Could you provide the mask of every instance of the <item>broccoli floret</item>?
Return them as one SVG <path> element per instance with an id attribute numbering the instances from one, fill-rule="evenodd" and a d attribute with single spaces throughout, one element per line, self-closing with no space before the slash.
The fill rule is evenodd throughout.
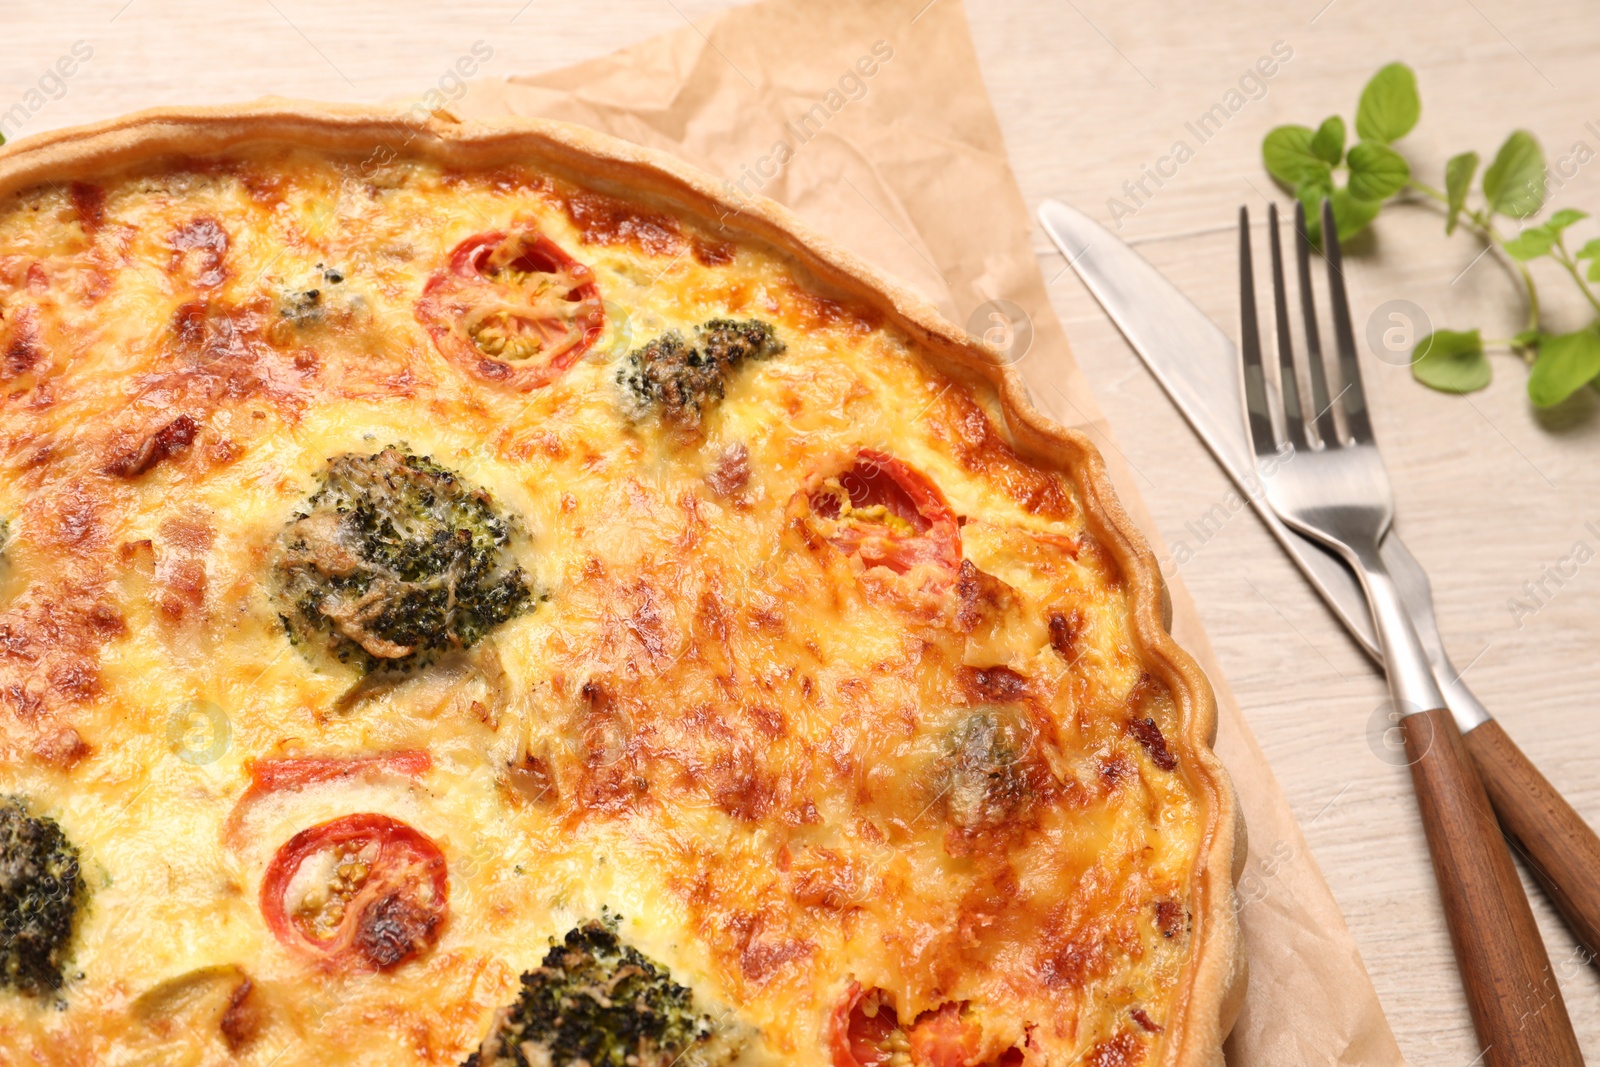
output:
<path id="1" fill-rule="evenodd" d="M 30 816 L 22 799 L 0 796 L 0 984 L 33 995 L 44 995 L 62 987 L 62 970 L 82 895 L 78 850 L 69 842 L 55 820 Z"/>
<path id="2" fill-rule="evenodd" d="M 958 828 L 971 833 L 1002 824 L 1025 802 L 1029 787 L 1026 759 L 1033 737 L 1021 717 L 1006 709 L 985 706 L 965 719 L 946 739 L 945 778 L 943 792 L 949 817 Z"/>
<path id="3" fill-rule="evenodd" d="M 276 301 L 279 326 L 287 330 L 306 330 L 326 323 L 339 324 L 348 322 L 360 310 L 362 298 L 359 294 L 351 294 L 336 288 L 344 282 L 344 272 L 319 263 L 304 284 L 287 286 L 278 292 Z M 281 332 L 274 338 L 282 342 L 289 334 Z"/>
<path id="4" fill-rule="evenodd" d="M 709 1016 L 695 1012 L 691 990 L 673 981 L 665 969 L 618 939 L 614 916 L 576 926 L 550 948 L 540 967 L 521 976 L 522 993 L 515 1003 L 497 1012 L 487 1038 L 462 1067 L 667 1067 L 676 1062 L 700 1065 L 725 1058 L 728 1051 Z"/>
<path id="5" fill-rule="evenodd" d="M 470 647 L 495 627 L 529 608 L 534 602 L 529 577 L 511 554 L 512 527 L 488 494 L 432 460 L 389 448 L 373 455 L 344 454 L 330 460 L 319 487 L 282 533 L 275 569 L 277 606 L 291 639 L 324 649 L 366 672 L 410 669 L 449 651 Z"/>
<path id="6" fill-rule="evenodd" d="M 767 359 L 784 351 L 786 346 L 776 338 L 772 326 L 757 320 L 737 321 L 717 318 L 697 327 L 693 345 L 675 331 L 668 332 L 629 354 L 618 369 L 616 379 L 635 418 L 657 409 L 663 419 L 690 429 L 697 428 L 709 407 L 724 396 L 727 378 L 747 359 Z"/>
<path id="7" fill-rule="evenodd" d="M 285 291 L 280 297 L 279 316 L 296 327 L 306 327 L 320 322 L 322 318 L 321 290 L 317 288 L 301 289 Z"/>
<path id="8" fill-rule="evenodd" d="M 773 329 L 769 324 L 753 319 L 742 322 L 725 319 L 713 319 L 696 329 L 699 346 L 709 360 L 733 368 L 746 359 L 765 359 L 782 353 L 787 346 L 776 337 Z"/>

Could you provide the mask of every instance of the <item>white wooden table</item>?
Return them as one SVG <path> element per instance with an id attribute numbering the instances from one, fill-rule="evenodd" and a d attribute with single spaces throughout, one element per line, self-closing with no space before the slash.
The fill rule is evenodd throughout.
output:
<path id="1" fill-rule="evenodd" d="M 972 3 L 972 31 L 1022 189 L 1031 203 L 1055 195 L 1108 219 L 1110 197 L 1138 207 L 1120 230 L 1222 324 L 1234 319 L 1232 211 L 1275 193 L 1259 162 L 1259 139 L 1273 124 L 1352 114 L 1359 87 L 1380 63 L 1401 57 L 1418 70 L 1425 108 L 1421 125 L 1402 145 L 1420 173 L 1436 183 L 1445 158 L 1470 146 L 1488 156 L 1515 125 L 1537 133 L 1555 162 L 1582 142 L 1600 159 L 1600 105 L 1590 90 L 1600 15 L 1587 0 L 1421 0 L 1308 0 L 1174 5 L 1161 0 Z M 1476 1054 L 1405 770 L 1374 755 L 1368 725 L 1385 697 L 1381 678 L 1247 512 L 1217 520 L 1229 487 L 1194 437 L 1053 250 L 1036 239 L 1053 300 L 1166 542 L 1194 550 L 1182 569 L 1226 674 L 1283 785 L 1353 931 L 1403 1049 L 1411 1063 L 1466 1067 Z M 1593 823 L 1600 824 L 1600 724 L 1591 713 L 1600 682 L 1600 398 L 1590 392 L 1555 413 L 1535 414 L 1524 397 L 1525 371 L 1509 357 L 1496 357 L 1494 386 L 1469 398 L 1442 397 L 1413 383 L 1405 367 L 1374 363 L 1368 382 L 1409 545 L 1432 572 L 1444 638 L 1473 686 L 1522 747 Z M 454 88 L 452 66 L 481 40 L 494 51 L 477 76 L 498 77 L 561 66 L 682 25 L 721 6 L 716 0 L 603 0 L 559 5 L 509 0 L 319 4 L 298 0 L 84 0 L 48 5 L 11 1 L 0 10 L 0 129 L 15 136 L 155 105 L 223 102 L 270 94 L 366 101 Z M 1353 299 L 1358 327 L 1387 299 L 1409 299 L 1437 326 L 1480 326 L 1496 337 L 1516 330 L 1523 312 L 1508 274 L 1467 237 L 1444 238 L 1439 215 L 1422 205 L 1390 209 L 1373 239 L 1353 249 Z M 1134 202 L 1123 188 L 1191 135 L 1187 129 L 1278 44 L 1293 57 L 1158 189 Z M 1536 894 L 1536 906 L 1585 1050 L 1600 1061 L 1600 975 L 1576 959 L 1572 939 Z M 1555 194 L 1558 204 L 1600 209 L 1600 165 L 1579 166 Z M 1581 310 L 1552 270 L 1539 272 L 1557 325 L 1580 326 Z"/>

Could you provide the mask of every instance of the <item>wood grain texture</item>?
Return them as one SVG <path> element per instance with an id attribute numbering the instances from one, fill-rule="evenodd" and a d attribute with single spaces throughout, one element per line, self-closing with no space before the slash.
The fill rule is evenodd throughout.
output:
<path id="1" fill-rule="evenodd" d="M 1030 205 L 1057 196 L 1110 221 L 1106 206 L 1280 39 L 1295 56 L 1118 230 L 1226 329 L 1237 321 L 1231 222 L 1240 203 L 1288 202 L 1262 170 L 1258 144 L 1273 124 L 1352 115 L 1361 84 L 1379 64 L 1397 57 L 1417 68 L 1425 108 L 1420 126 L 1399 145 L 1421 177 L 1436 184 L 1447 157 L 1471 146 L 1487 157 L 1512 127 L 1532 129 L 1557 161 L 1581 141 L 1600 151 L 1592 68 L 1600 25 L 1591 0 L 1413 0 L 1297 0 L 1277 4 L 1224 0 L 1177 6 L 1164 0 L 967 0 L 973 35 L 1016 174 Z M 1418 1067 L 1467 1067 L 1478 1053 L 1405 764 L 1385 744 L 1385 683 L 1233 492 L 1194 435 L 1042 234 L 1034 242 L 1057 311 L 1158 531 L 1186 560 L 1166 563 L 1192 594 L 1226 677 L 1292 803 L 1311 849 L 1345 913 L 1408 1061 Z M 1499 355 L 1490 389 L 1463 399 L 1425 391 L 1403 366 L 1362 352 L 1364 377 L 1408 543 L 1432 576 L 1441 631 L 1468 682 L 1582 817 L 1600 825 L 1600 744 L 1592 698 L 1600 683 L 1600 565 L 1573 563 L 1600 550 L 1600 465 L 1600 398 L 1585 394 L 1558 412 L 1536 413 L 1525 401 L 1525 370 Z M 552 69 L 705 18 L 724 0 L 598 0 L 580 5 L 501 0 L 224 3 L 196 0 L 83 0 L 69 5 L 7 4 L 0 115 L 25 98 L 77 39 L 91 43 L 95 57 L 26 115 L 21 133 L 92 121 L 146 106 L 247 100 L 270 92 L 355 102 L 426 93 L 478 38 L 496 49 L 481 78 Z M 1345 249 L 1353 313 L 1360 330 L 1392 299 L 1408 300 L 1433 324 L 1508 336 L 1525 314 L 1506 271 L 1467 237 L 1445 238 L 1441 217 L 1424 204 L 1390 208 L 1367 239 Z M 1600 1063 L 1600 975 L 1536 887 L 1534 909 L 1582 1045 Z M 1555 193 L 1557 205 L 1600 209 L 1600 163 L 1582 164 Z M 1583 321 L 1557 273 L 1534 265 L 1558 327 Z M 1278 894 L 1294 889 L 1268 867 L 1250 873 Z M 1321 1065 L 1340 1052 L 1304 1043 L 1301 1062 Z M 1573 230 L 1580 244 L 1600 232 L 1589 219 Z M 1263 857 L 1299 844 L 1258 841 Z"/>
<path id="2" fill-rule="evenodd" d="M 1566 1007 L 1529 904 L 1472 761 L 1450 714 L 1441 709 L 1409 715 L 1403 721 L 1404 740 L 1439 891 L 1476 1032 L 1488 1067 L 1580 1067 L 1583 1062 Z"/>
<path id="3" fill-rule="evenodd" d="M 1471 730 L 1463 737 L 1503 830 L 1512 837 L 1515 847 L 1592 957 L 1600 946 L 1600 839 L 1508 736 L 1499 722 L 1489 721 Z"/>

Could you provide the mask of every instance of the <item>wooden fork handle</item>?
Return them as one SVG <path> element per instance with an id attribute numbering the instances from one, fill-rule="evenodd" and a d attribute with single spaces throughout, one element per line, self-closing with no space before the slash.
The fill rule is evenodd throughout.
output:
<path id="1" fill-rule="evenodd" d="M 1449 712 L 1441 709 L 1409 715 L 1402 720 L 1406 746 L 1438 886 L 1479 1043 L 1488 1067 L 1581 1067 L 1583 1061 L 1559 987 L 1521 883 L 1465 744 Z"/>
<path id="2" fill-rule="evenodd" d="M 1505 831 L 1518 844 L 1538 880 L 1569 923 L 1591 960 L 1600 952 L 1600 838 L 1492 719 L 1465 733 L 1464 741 L 1477 767 L 1481 781 Z"/>

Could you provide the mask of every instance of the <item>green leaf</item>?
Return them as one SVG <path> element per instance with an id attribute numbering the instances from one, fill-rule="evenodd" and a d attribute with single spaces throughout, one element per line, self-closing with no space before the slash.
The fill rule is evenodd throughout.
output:
<path id="1" fill-rule="evenodd" d="M 1586 274 L 1589 281 L 1600 281 L 1600 238 L 1595 238 L 1588 241 L 1574 253 L 1573 257 L 1577 262 L 1586 259 L 1591 261 Z"/>
<path id="2" fill-rule="evenodd" d="M 1419 382 L 1440 391 L 1462 393 L 1477 391 L 1487 387 L 1492 377 L 1492 367 L 1484 354 L 1480 332 L 1476 329 L 1469 331 L 1438 330 L 1419 340 L 1413 350 L 1412 374 Z"/>
<path id="3" fill-rule="evenodd" d="M 1514 346 L 1520 348 L 1537 347 L 1544 335 L 1537 329 L 1526 329 L 1513 335 L 1511 339 Z"/>
<path id="4" fill-rule="evenodd" d="M 1305 208 L 1308 238 L 1313 245 L 1320 248 L 1322 244 L 1321 223 L 1321 205 L 1325 198 L 1331 202 L 1339 239 L 1343 241 L 1365 229 L 1381 210 L 1381 202 L 1364 200 L 1351 196 L 1347 189 L 1335 187 L 1330 169 L 1326 174 L 1312 175 L 1295 191 Z"/>
<path id="5" fill-rule="evenodd" d="M 1307 237 L 1314 246 L 1321 246 L 1321 203 L 1334 195 L 1334 185 L 1331 167 L 1319 160 L 1317 168 L 1310 168 L 1295 190 L 1296 196 L 1304 207 Z"/>
<path id="6" fill-rule="evenodd" d="M 1593 326 L 1571 333 L 1549 336 L 1542 339 L 1538 356 L 1530 373 L 1527 386 L 1530 399 L 1538 406 L 1545 407 L 1561 402 L 1600 373 L 1600 333 Z"/>
<path id="7" fill-rule="evenodd" d="M 1421 107 L 1414 74 L 1408 66 L 1395 61 L 1380 69 L 1363 89 L 1357 111 L 1356 130 L 1361 139 L 1388 144 L 1406 135 L 1418 122 Z"/>
<path id="8" fill-rule="evenodd" d="M 1534 137 L 1526 131 L 1516 130 L 1508 137 L 1483 175 L 1483 190 L 1491 211 L 1515 218 L 1525 218 L 1535 213 L 1543 203 L 1545 192 L 1545 165 L 1542 150 Z"/>
<path id="9" fill-rule="evenodd" d="M 1404 158 L 1386 145 L 1363 140 L 1351 148 L 1348 158 L 1350 173 L 1348 188 L 1351 195 L 1362 200 L 1381 201 L 1397 193 L 1410 177 L 1409 167 Z"/>
<path id="10" fill-rule="evenodd" d="M 1474 175 L 1479 163 L 1479 156 L 1474 150 L 1455 155 L 1447 162 L 1445 170 L 1447 200 L 1448 202 L 1447 235 L 1452 234 L 1455 229 Z"/>
<path id="11" fill-rule="evenodd" d="M 1515 259 L 1523 261 L 1530 260 L 1547 254 L 1555 242 L 1556 234 L 1543 225 L 1525 229 L 1516 237 L 1505 243 L 1505 251 Z"/>
<path id="12" fill-rule="evenodd" d="M 1527 228 L 1505 244 L 1505 251 L 1518 260 L 1529 260 L 1547 254 L 1560 239 L 1563 230 L 1586 217 L 1587 213 L 1573 209 L 1562 209 L 1541 225 Z M 1592 241 L 1585 248 L 1597 243 Z"/>
<path id="13" fill-rule="evenodd" d="M 1363 199 L 1353 196 L 1345 189 L 1336 189 L 1331 198 L 1334 216 L 1339 238 L 1341 242 L 1365 229 L 1381 210 L 1381 202 Z"/>
<path id="14" fill-rule="evenodd" d="M 1306 206 L 1309 213 L 1313 208 L 1320 211 L 1320 201 L 1332 195 L 1334 188 L 1332 169 L 1326 164 L 1319 161 L 1315 167 L 1309 167 L 1296 187 L 1296 194 Z"/>
<path id="15" fill-rule="evenodd" d="M 1297 125 L 1283 125 L 1271 130 L 1263 141 L 1263 161 L 1270 174 L 1281 183 L 1292 188 L 1300 184 L 1308 171 L 1328 165 L 1313 153 L 1311 146 L 1314 134 L 1309 127 Z"/>
<path id="16" fill-rule="evenodd" d="M 1346 137 L 1346 129 L 1342 118 L 1336 115 L 1325 119 L 1316 131 L 1309 144 L 1310 152 L 1330 165 L 1338 165 L 1343 157 Z"/>

